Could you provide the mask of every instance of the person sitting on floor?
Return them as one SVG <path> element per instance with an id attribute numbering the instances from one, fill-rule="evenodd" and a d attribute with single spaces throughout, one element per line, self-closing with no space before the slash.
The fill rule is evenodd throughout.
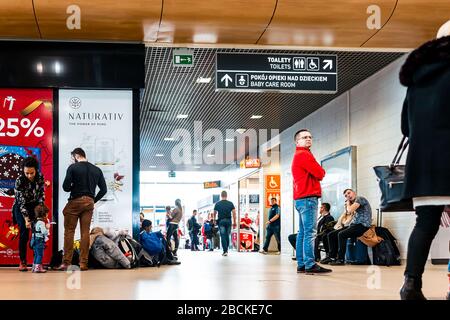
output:
<path id="1" fill-rule="evenodd" d="M 123 268 L 127 269 L 131 268 L 131 264 L 129 259 L 123 254 L 117 245 L 113 240 L 106 236 L 104 230 L 98 227 L 96 227 L 91 230 L 90 235 L 90 253 L 99 263 L 102 267 L 112 269 Z"/>
<path id="2" fill-rule="evenodd" d="M 152 232 L 152 222 L 149 220 L 145 220 L 141 223 L 144 230 L 140 233 L 140 242 L 143 247 L 145 251 L 153 257 L 157 257 L 159 264 L 175 265 L 179 265 L 181 262 L 174 260 L 170 250 L 167 250 L 167 244 L 166 240 L 163 235 L 160 231 L 156 232 Z"/>

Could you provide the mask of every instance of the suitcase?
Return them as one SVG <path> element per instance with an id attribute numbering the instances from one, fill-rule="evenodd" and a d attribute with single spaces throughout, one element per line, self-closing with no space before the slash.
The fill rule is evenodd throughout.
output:
<path id="1" fill-rule="evenodd" d="M 368 249 L 366 245 L 360 241 L 349 238 L 347 241 L 346 252 L 346 257 L 345 255 L 346 263 L 356 265 L 370 265 L 371 263 L 368 253 Z"/>

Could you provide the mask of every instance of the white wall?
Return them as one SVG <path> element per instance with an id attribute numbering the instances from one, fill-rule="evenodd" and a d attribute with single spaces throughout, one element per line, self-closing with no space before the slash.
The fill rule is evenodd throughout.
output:
<path id="1" fill-rule="evenodd" d="M 294 133 L 302 128 L 307 128 L 311 131 L 314 138 L 312 151 L 318 162 L 326 155 L 351 145 L 357 145 L 357 193 L 367 198 L 371 204 L 373 212 L 373 223 L 376 223 L 376 210 L 380 198 L 380 194 L 375 176 L 372 168 L 377 165 L 384 165 L 391 162 L 401 138 L 400 123 L 400 116 L 406 89 L 399 84 L 398 73 L 405 58 L 401 58 L 315 112 L 281 133 L 280 141 L 281 149 L 281 171 L 282 199 L 293 199 L 292 188 L 291 163 L 295 147 L 293 140 Z M 383 225 L 388 228 L 399 241 L 399 249 L 404 259 L 409 235 L 414 223 L 415 215 L 411 213 L 385 213 L 383 217 Z M 282 249 L 283 253 L 292 253 L 286 237 L 291 233 L 298 231 L 297 215 L 294 210 L 292 201 L 282 201 Z"/>

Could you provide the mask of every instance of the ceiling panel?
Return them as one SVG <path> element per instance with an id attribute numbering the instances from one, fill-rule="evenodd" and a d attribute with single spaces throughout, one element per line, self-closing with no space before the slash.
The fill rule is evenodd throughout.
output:
<path id="1" fill-rule="evenodd" d="M 141 109 L 141 170 L 192 170 L 194 165 L 174 165 L 170 159 L 171 150 L 178 142 L 163 140 L 170 137 L 173 131 L 179 128 L 186 130 L 192 134 L 191 145 L 193 144 L 194 121 L 202 121 L 202 131 L 212 128 L 219 129 L 224 137 L 227 129 L 235 130 L 239 128 L 270 129 L 277 129 L 281 131 L 289 127 L 403 55 L 405 53 L 371 52 L 312 51 L 296 51 L 201 48 L 193 49 L 195 65 L 189 68 L 172 67 L 172 48 L 148 47 L 146 53 L 146 87 L 142 98 Z M 236 52 L 310 54 L 336 54 L 338 58 L 338 93 L 333 95 L 325 94 L 261 93 L 215 92 L 215 52 Z M 202 165 L 200 170 L 221 170 L 225 165 Z M 197 77 L 212 77 L 210 84 L 196 84 Z M 237 155 L 233 154 L 235 160 L 241 160 L 245 150 L 236 150 Z M 257 120 L 249 119 L 254 114 L 261 114 L 264 118 Z M 189 114 L 188 119 L 176 119 L 177 114 Z M 156 157 L 155 154 L 164 154 L 164 157 Z M 202 143 L 204 147 L 209 143 Z M 149 166 L 158 166 L 155 169 Z"/>
<path id="2" fill-rule="evenodd" d="M 420 1 L 414 0 L 399 0 L 394 13 L 386 25 L 363 46 L 366 47 L 404 48 L 415 48 L 427 41 L 434 39 L 440 26 L 450 19 L 450 0 L 444 0 Z"/>
<path id="3" fill-rule="evenodd" d="M 381 25 L 385 22 L 394 9 L 396 0 L 336 0 L 331 2 L 327 1 L 307 0 L 279 0 L 275 14 L 269 26 L 258 44 L 269 45 L 280 45 L 340 47 L 359 47 L 372 35 L 377 31 L 371 30 L 367 27 L 367 19 L 371 15 L 367 13 L 369 6 L 376 5 L 381 9 Z"/>
<path id="4" fill-rule="evenodd" d="M 158 35 L 158 42 L 181 43 L 212 43 L 255 44 L 269 23 L 273 13 L 276 4 L 276 0 L 249 0 L 245 1 L 235 0 L 165 0 L 164 3 L 161 23 Z"/>
<path id="5" fill-rule="evenodd" d="M 41 32 L 43 38 L 48 39 L 96 40 L 152 41 L 156 41 L 161 14 L 162 0 L 135 0 L 131 1 L 99 0 L 92 1 L 88 0 L 78 0 L 74 2 L 73 0 L 34 0 L 36 12 L 36 16 Z M 72 16 L 74 11 L 69 7 L 76 4 L 79 8 L 80 18 L 80 29 L 69 29 L 67 26 L 67 20 Z"/>
<path id="6" fill-rule="evenodd" d="M 0 23 L 0 38 L 24 38 L 39 39 L 39 33 L 33 11 L 33 5 L 31 0 L 0 0 L 0 12 L 1 16 Z"/>

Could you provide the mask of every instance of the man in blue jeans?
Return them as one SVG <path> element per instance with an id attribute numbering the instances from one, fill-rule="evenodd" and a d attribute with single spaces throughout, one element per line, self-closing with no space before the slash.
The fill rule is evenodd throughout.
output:
<path id="1" fill-rule="evenodd" d="M 320 182 L 325 175 L 325 171 L 316 161 L 310 150 L 312 143 L 312 136 L 308 129 L 301 129 L 293 136 L 296 144 L 296 150 L 292 161 L 293 191 L 294 205 L 299 214 L 299 228 L 296 245 L 297 269 L 297 273 L 304 273 L 308 274 L 325 273 L 333 271 L 322 267 L 315 263 L 314 245 L 316 233 L 316 224 L 318 212 L 318 200 L 321 196 L 321 189 Z"/>
<path id="2" fill-rule="evenodd" d="M 221 196 L 221 200 L 215 204 L 214 211 L 214 215 L 219 214 L 217 218 L 221 240 L 221 244 L 222 246 L 223 252 L 222 256 L 227 256 L 228 254 L 229 243 L 230 241 L 231 227 L 236 228 L 236 215 L 235 208 L 232 202 L 227 200 L 227 192 L 222 190 Z"/>

